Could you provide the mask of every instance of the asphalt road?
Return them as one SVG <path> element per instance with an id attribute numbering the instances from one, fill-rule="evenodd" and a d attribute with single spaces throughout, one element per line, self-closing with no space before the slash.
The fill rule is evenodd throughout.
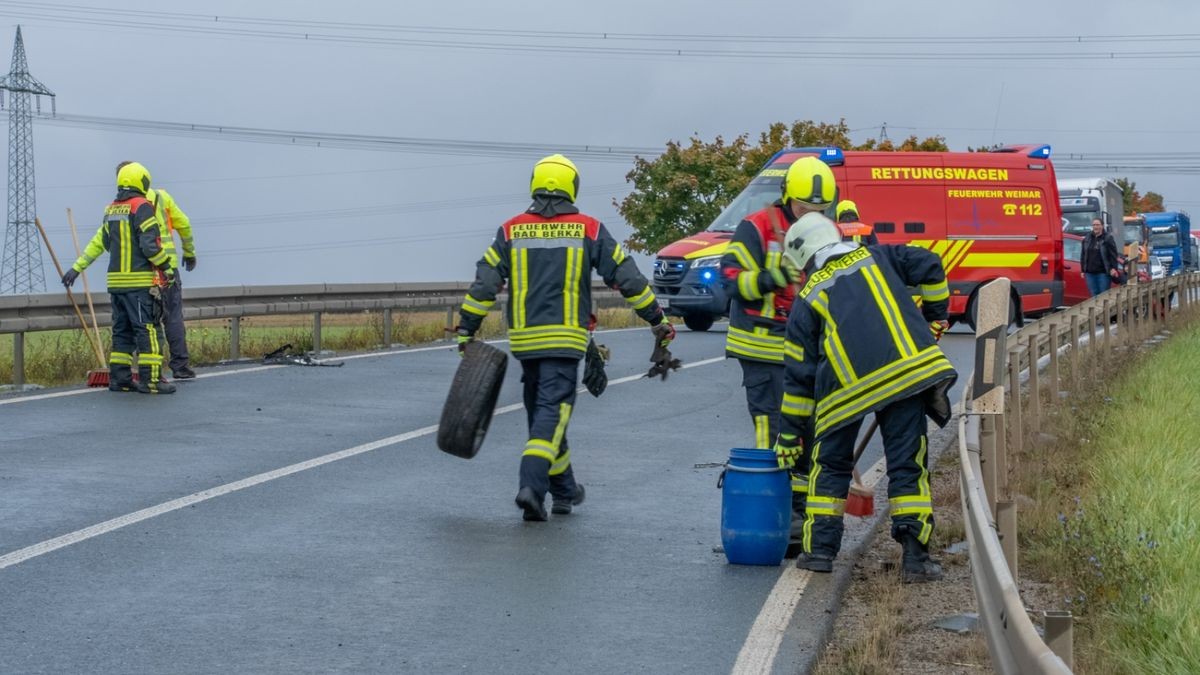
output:
<path id="1" fill-rule="evenodd" d="M 720 495 L 715 464 L 753 437 L 736 363 L 721 360 L 724 329 L 681 333 L 672 350 L 690 366 L 663 382 L 620 378 L 644 372 L 651 342 L 647 330 L 607 332 L 599 340 L 613 348 L 609 390 L 599 399 L 581 393 L 569 432 L 578 479 L 588 487 L 588 500 L 571 515 L 525 524 L 513 502 L 525 432 L 514 361 L 495 418 L 481 454 L 469 461 L 442 454 L 432 434 L 458 358 L 449 346 L 349 358 L 342 368 L 281 367 L 207 372 L 168 398 L 74 390 L 0 401 L 0 673 L 449 672 L 523 673 L 568 672 L 729 673 L 783 568 L 732 567 L 719 552 Z M 814 630 L 798 612 L 782 637 L 779 664 L 787 664 L 787 649 Z M 963 371 L 972 345 L 965 335 L 950 335 L 943 346 Z M 877 441 L 868 451 L 865 466 L 879 458 Z M 813 598 L 821 598 L 821 577 L 812 578 Z"/>

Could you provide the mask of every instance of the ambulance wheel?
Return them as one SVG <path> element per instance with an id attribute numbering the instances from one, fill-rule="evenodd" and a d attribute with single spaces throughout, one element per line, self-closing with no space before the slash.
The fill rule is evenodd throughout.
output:
<path id="1" fill-rule="evenodd" d="M 683 319 L 686 326 L 692 331 L 703 332 L 709 330 L 714 323 L 715 319 L 714 315 L 703 313 L 691 313 L 684 315 Z"/>
<path id="2" fill-rule="evenodd" d="M 964 318 L 963 318 L 973 333 L 976 329 L 976 325 L 978 313 L 977 298 L 977 293 L 971 296 L 968 302 Z M 1011 296 L 1009 304 L 1008 326 L 1015 326 L 1018 322 L 1018 313 L 1019 301 L 1016 296 Z"/>
<path id="3" fill-rule="evenodd" d="M 437 445 L 442 451 L 469 460 L 478 453 L 490 424 L 506 371 L 508 355 L 503 351 L 480 341 L 467 343 L 465 353 L 454 376 L 441 416 L 437 436 Z"/>

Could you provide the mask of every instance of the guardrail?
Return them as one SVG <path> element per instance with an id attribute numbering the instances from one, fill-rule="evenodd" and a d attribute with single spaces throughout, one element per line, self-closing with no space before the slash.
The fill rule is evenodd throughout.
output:
<path id="1" fill-rule="evenodd" d="M 412 311 L 447 310 L 447 326 L 455 325 L 454 313 L 470 285 L 466 282 L 423 282 L 419 283 L 275 285 L 189 288 L 185 291 L 184 320 L 230 319 L 230 360 L 240 359 L 240 318 L 254 316 L 312 314 L 313 350 L 319 350 L 321 342 L 321 315 L 328 313 L 382 312 L 382 346 L 392 344 L 392 315 L 395 310 Z M 26 332 L 82 328 L 67 295 L 63 293 L 14 296 L 0 296 L 0 334 L 13 334 L 13 384 L 19 388 L 24 385 L 24 345 Z M 98 293 L 93 296 L 98 323 L 102 326 L 111 326 L 109 300 L 107 293 Z M 621 296 L 601 284 L 593 287 L 593 299 L 598 307 L 621 303 Z M 497 309 L 503 309 L 508 297 L 503 293 L 497 300 Z"/>
<path id="2" fill-rule="evenodd" d="M 1001 278 L 979 290 L 975 367 L 962 401 L 959 425 L 959 451 L 962 468 L 960 488 L 972 570 L 972 579 L 981 622 L 995 671 L 1003 673 L 1070 673 L 1073 663 L 1071 612 L 1047 611 L 1043 613 L 1045 639 L 1039 636 L 1018 593 L 1017 507 L 1008 480 L 1009 455 L 1024 450 L 1027 438 L 1037 438 L 1047 406 L 1058 406 L 1062 375 L 1059 364 L 1065 353 L 1073 380 L 1081 370 L 1083 349 L 1118 350 L 1136 346 L 1159 331 L 1169 314 L 1199 300 L 1200 274 L 1192 273 L 1111 290 L 1065 311 L 1050 314 L 1008 335 L 1009 281 Z"/>

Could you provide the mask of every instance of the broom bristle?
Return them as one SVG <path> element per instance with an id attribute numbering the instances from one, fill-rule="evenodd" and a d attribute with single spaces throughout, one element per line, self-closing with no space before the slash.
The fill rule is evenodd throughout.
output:
<path id="1" fill-rule="evenodd" d="M 87 387 L 107 387 L 109 384 L 109 370 L 93 370 L 88 372 L 87 379 Z"/>
<path id="2" fill-rule="evenodd" d="M 852 485 L 844 507 L 845 513 L 859 517 L 866 517 L 874 514 L 874 496 L 872 491 L 864 486 L 860 485 Z"/>

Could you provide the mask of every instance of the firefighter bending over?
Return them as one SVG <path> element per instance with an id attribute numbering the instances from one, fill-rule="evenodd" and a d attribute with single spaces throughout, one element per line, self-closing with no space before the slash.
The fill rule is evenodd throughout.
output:
<path id="1" fill-rule="evenodd" d="M 926 414 L 943 427 L 951 415 L 946 392 L 956 379 L 956 372 L 936 343 L 947 327 L 948 289 L 940 258 L 924 249 L 899 245 L 865 246 L 843 241 L 835 224 L 821 214 L 809 214 L 800 219 L 787 233 L 784 255 L 808 276 L 787 325 L 787 352 L 782 435 L 776 452 L 782 466 L 806 459 L 812 464 L 803 530 L 803 551 L 796 566 L 816 572 L 830 572 L 842 540 L 844 506 L 851 480 L 853 448 L 864 416 L 873 412 L 879 421 L 886 458 L 893 538 L 903 545 L 903 578 L 907 583 L 941 579 L 941 567 L 929 558 L 928 543 L 934 524 L 927 459 Z M 908 286 L 918 287 L 924 301 L 920 310 L 910 298 Z M 801 442 L 791 445 L 783 440 L 793 435 Z"/>
<path id="2" fill-rule="evenodd" d="M 109 254 L 107 287 L 111 297 L 112 327 L 112 345 L 109 390 L 116 391 L 167 394 L 175 392 L 175 385 L 160 380 L 163 341 L 161 293 L 170 272 L 169 256 L 161 244 L 161 233 L 154 206 L 145 197 L 150 184 L 150 174 L 140 163 L 132 162 L 121 168 L 117 176 L 117 193 L 115 201 L 107 207 L 103 223 L 82 254 L 62 277 L 63 286 L 70 287 L 81 272 L 106 250 Z M 132 370 L 134 351 L 138 354 L 138 382 L 134 384 Z"/>
<path id="3" fill-rule="evenodd" d="M 589 315 L 591 311 L 591 270 L 596 269 L 607 285 L 618 290 L 642 319 L 652 325 L 656 353 L 670 354 L 665 348 L 675 335 L 646 280 L 601 222 L 580 212 L 574 204 L 579 188 L 579 174 L 574 164 L 563 155 L 552 155 L 535 163 L 531 180 L 532 206 L 503 224 L 477 266 L 476 278 L 462 304 L 457 332 L 460 351 L 473 337 L 507 281 L 509 335 L 512 354 L 520 361 L 529 435 L 520 463 L 519 490 L 515 500 L 526 521 L 547 521 L 544 496 L 551 492 L 553 514 L 565 515 L 584 500 L 584 489 L 574 478 L 566 432 L 575 402 L 578 364 L 587 351 Z"/>
<path id="4" fill-rule="evenodd" d="M 786 232 L 802 215 L 829 207 L 835 198 L 835 178 L 829 166 L 815 157 L 802 157 L 790 166 L 783 181 L 781 198 L 766 208 L 751 214 L 740 222 L 721 262 L 722 278 L 731 298 L 730 321 L 726 343 L 726 357 L 738 359 L 743 374 L 742 381 L 755 432 L 754 448 L 773 448 L 780 428 L 780 408 L 783 397 L 785 330 L 788 314 L 793 304 L 798 270 L 784 263 L 783 244 Z M 807 490 L 807 465 L 802 463 L 792 471 L 793 535 L 787 551 L 788 557 L 796 557 L 800 548 L 799 524 L 804 518 L 804 496 Z"/>
<path id="5" fill-rule="evenodd" d="M 843 241 L 851 241 L 865 245 L 875 245 L 879 244 L 878 238 L 874 232 L 873 227 L 861 221 L 856 203 L 849 200 L 843 200 L 838 203 L 836 210 L 837 227 L 840 231 Z"/>

